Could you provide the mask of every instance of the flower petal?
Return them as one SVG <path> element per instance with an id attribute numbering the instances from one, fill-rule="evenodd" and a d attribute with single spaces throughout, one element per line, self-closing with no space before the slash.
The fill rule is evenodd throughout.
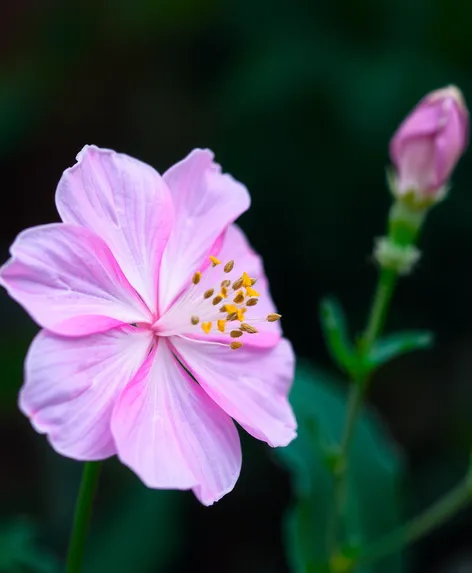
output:
<path id="1" fill-rule="evenodd" d="M 174 226 L 163 256 L 160 274 L 159 308 L 162 315 L 195 272 L 200 269 L 215 242 L 228 225 L 249 207 L 250 199 L 246 188 L 227 174 L 222 174 L 219 166 L 213 162 L 213 154 L 208 150 L 195 149 L 183 160 L 168 170 L 163 177 L 170 190 L 177 215 Z"/>
<path id="2" fill-rule="evenodd" d="M 132 323 L 150 320 L 150 313 L 122 273 L 110 250 L 103 240 L 87 229 L 58 223 L 36 227 L 20 233 L 11 248 L 12 257 L 0 270 L 0 282 L 14 299 L 22 305 L 40 325 L 59 334 L 74 335 L 87 334 L 100 331 L 123 322 Z"/>
<path id="3" fill-rule="evenodd" d="M 151 332 L 128 326 L 122 326 L 103 333 L 71 338 L 58 336 L 44 330 L 35 338 L 28 352 L 25 367 L 26 381 L 20 392 L 20 408 L 31 420 L 33 426 L 40 433 L 46 433 L 54 449 L 61 454 L 79 460 L 94 460 L 103 459 L 116 453 L 114 442 L 110 428 L 110 420 L 113 407 L 121 389 L 133 376 L 146 359 L 152 338 Z"/>
<path id="4" fill-rule="evenodd" d="M 125 275 L 133 287 L 137 290 L 152 312 L 157 311 L 157 285 L 160 260 L 172 227 L 174 212 L 168 188 L 158 173 L 150 166 L 126 155 L 87 145 L 77 156 L 78 163 L 64 172 L 57 189 L 56 200 L 57 207 L 63 221 L 91 229 L 107 243 Z"/>
<path id="5" fill-rule="evenodd" d="M 228 345 L 192 340 L 176 336 L 171 338 L 172 344 L 183 363 L 194 376 L 200 385 L 213 400 L 227 413 L 243 426 L 251 435 L 266 442 L 272 446 L 285 446 L 296 437 L 296 421 L 287 398 L 294 377 L 294 355 L 290 343 L 284 338 L 274 348 L 264 349 L 244 346 L 237 350 L 231 350 Z"/>
<path id="6" fill-rule="evenodd" d="M 161 340 L 133 381 L 122 392 L 112 417 L 112 432 L 116 442 L 119 458 L 139 475 L 145 484 L 154 488 L 192 489 L 203 504 L 208 505 L 219 499 L 233 488 L 240 472 L 241 462 L 241 451 L 238 433 L 232 421 L 205 393 L 188 375 L 173 355 L 165 340 Z"/>

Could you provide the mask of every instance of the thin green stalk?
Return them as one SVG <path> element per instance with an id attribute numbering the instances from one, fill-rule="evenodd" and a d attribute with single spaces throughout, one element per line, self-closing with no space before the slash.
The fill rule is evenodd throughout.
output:
<path id="1" fill-rule="evenodd" d="M 335 551 L 339 530 L 339 526 L 341 519 L 345 500 L 346 482 L 348 466 L 348 455 L 354 432 L 356 421 L 368 382 L 368 377 L 364 376 L 356 380 L 352 380 L 347 409 L 346 419 L 341 442 L 338 460 L 334 473 L 334 501 L 333 516 L 327 533 L 328 547 L 331 552 Z M 388 269 L 381 269 L 367 324 L 364 334 L 360 342 L 360 352 L 365 354 L 369 352 L 376 339 L 380 334 L 383 328 L 398 277 L 395 271 Z"/>
<path id="2" fill-rule="evenodd" d="M 372 563 L 395 552 L 412 543 L 438 527 L 455 515 L 461 509 L 472 501 L 472 491 L 469 476 L 464 481 L 459 484 L 422 513 L 409 521 L 370 546 L 357 558 L 356 563 Z"/>
<path id="3" fill-rule="evenodd" d="M 69 547 L 67 560 L 66 573 L 81 573 L 83 562 L 88 529 L 92 513 L 93 500 L 100 473 L 101 462 L 86 462 L 84 468 L 81 483 L 77 500 L 73 527 Z"/>
<path id="4" fill-rule="evenodd" d="M 362 341 L 362 350 L 367 353 L 383 329 L 395 287 L 398 279 L 398 275 L 394 270 L 388 269 L 381 269 L 376 291 L 371 308 L 369 318 Z"/>

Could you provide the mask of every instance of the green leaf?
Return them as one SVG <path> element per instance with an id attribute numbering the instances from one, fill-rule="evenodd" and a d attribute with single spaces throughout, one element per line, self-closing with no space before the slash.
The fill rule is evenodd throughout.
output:
<path id="1" fill-rule="evenodd" d="M 293 573 L 321 572 L 327 570 L 328 554 L 326 546 L 326 533 L 331 517 L 333 493 L 333 477 L 323 453 L 329 448 L 334 451 L 341 437 L 346 407 L 346 396 L 334 379 L 321 370 L 302 364 L 297 369 L 291 400 L 299 424 L 298 438 L 285 448 L 279 448 L 276 453 L 290 471 L 295 495 L 294 504 L 285 521 L 286 546 Z M 400 522 L 400 503 L 399 488 L 402 471 L 402 464 L 395 445 L 391 443 L 380 423 L 373 414 L 364 410 L 360 415 L 355 431 L 349 461 L 346 508 L 342 521 L 344 555 L 353 555 L 361 547 L 393 529 Z M 356 573 L 399 573 L 402 569 L 402 555 L 395 555 L 372 566 L 363 566 L 356 569 Z"/>
<path id="2" fill-rule="evenodd" d="M 432 333 L 427 331 L 408 331 L 391 334 L 386 336 L 374 343 L 371 350 L 365 358 L 365 365 L 369 371 L 393 359 L 406 353 L 416 350 L 430 348 L 434 341 L 434 337 Z"/>
<path id="3" fill-rule="evenodd" d="M 28 519 L 23 517 L 18 517 L 0 526 L 0 572 L 3 573 L 17 571 L 21 573 L 58 573 L 60 569 L 58 560 L 52 554 L 41 548 L 36 543 L 37 529 L 33 523 Z"/>
<path id="4" fill-rule="evenodd" d="M 359 371 L 360 363 L 355 349 L 349 340 L 347 329 L 347 325 L 344 313 L 339 303 L 334 298 L 326 298 L 321 301 L 320 308 L 320 319 L 326 344 L 329 351 L 333 359 L 340 369 L 346 372 L 354 375 Z"/>

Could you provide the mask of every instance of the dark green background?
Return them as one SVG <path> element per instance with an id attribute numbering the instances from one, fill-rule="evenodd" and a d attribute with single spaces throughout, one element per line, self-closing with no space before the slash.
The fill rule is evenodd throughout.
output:
<path id="1" fill-rule="evenodd" d="M 255 247 L 263 254 L 275 299 L 284 316 L 284 327 L 298 354 L 324 367 L 329 365 L 317 320 L 317 302 L 322 295 L 336 292 L 347 310 L 353 331 L 361 329 L 376 275 L 370 256 L 373 238 L 382 234 L 390 200 L 384 184 L 389 138 L 405 114 L 427 91 L 455 82 L 472 102 L 472 4 L 463 0 L 297 0 L 242 0 L 224 3 L 216 0 L 48 0 L 4 0 L 0 8 L 0 255 L 2 262 L 15 235 L 25 227 L 57 220 L 53 193 L 60 176 L 86 142 L 139 156 L 162 172 L 194 147 L 211 147 L 222 167 L 249 186 L 254 206 L 240 221 Z M 460 478 L 472 440 L 472 272 L 472 150 L 460 163 L 449 200 L 432 212 L 421 240 L 424 255 L 415 274 L 401 283 L 387 326 L 431 329 L 438 333 L 435 351 L 403 357 L 378 373 L 370 396 L 402 451 L 409 476 L 404 485 L 407 515 L 420 508 Z M 209 510 L 200 506 L 190 494 L 147 491 L 131 473 L 112 460 L 105 465 L 86 573 L 216 572 L 275 573 L 287 571 L 279 525 L 290 498 L 289 478 L 266 446 L 244 438 L 244 470 L 235 491 Z M 0 571 L 34 571 L 5 565 L 28 555 L 48 572 L 63 558 L 81 466 L 56 455 L 16 409 L 24 353 L 36 329 L 28 318 L 2 291 L 0 298 Z M 472 571 L 471 513 L 465 513 L 456 521 L 416 546 L 412 552 L 411 571 L 455 573 Z"/>

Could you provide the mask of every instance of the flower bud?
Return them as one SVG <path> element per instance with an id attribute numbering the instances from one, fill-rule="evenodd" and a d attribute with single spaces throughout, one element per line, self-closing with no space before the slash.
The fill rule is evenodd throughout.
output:
<path id="1" fill-rule="evenodd" d="M 460 157 L 467 147 L 468 133 L 468 113 L 462 93 L 454 85 L 432 92 L 422 99 L 402 123 L 390 142 L 390 156 L 396 170 L 396 177 L 393 183 L 393 192 L 399 198 L 410 196 L 419 203 L 433 203 L 443 198 L 446 192 L 448 180 Z"/>

